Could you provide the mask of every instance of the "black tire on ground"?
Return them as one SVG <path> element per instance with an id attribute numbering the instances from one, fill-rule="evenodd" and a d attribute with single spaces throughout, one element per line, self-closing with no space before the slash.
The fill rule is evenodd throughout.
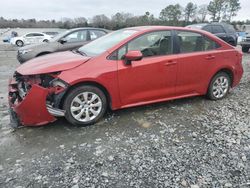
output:
<path id="1" fill-rule="evenodd" d="M 65 116 L 68 122 L 74 125 L 82 126 L 86 126 L 91 125 L 95 123 L 101 118 L 102 118 L 106 111 L 107 107 L 107 99 L 103 91 L 97 87 L 89 85 L 84 85 L 75 88 L 68 93 L 64 101 L 63 108 L 66 111 Z M 98 115 L 93 119 L 87 122 L 84 122 L 80 121 L 73 117 L 71 110 L 71 107 L 72 101 L 80 94 L 85 92 L 88 92 L 93 93 L 98 96 L 101 101 L 102 105 L 101 109 Z M 92 115 L 94 115 L 93 113 Z"/>
<path id="2" fill-rule="evenodd" d="M 229 91 L 231 86 L 232 80 L 228 73 L 224 72 L 220 72 L 216 74 L 212 79 L 209 85 L 208 91 L 207 93 L 207 97 L 211 100 L 218 100 L 222 99 L 226 97 Z M 224 92 L 223 96 L 219 97 L 216 97 L 214 93 L 214 85 L 218 78 L 225 78 L 228 82 L 228 86 L 225 93 Z"/>
<path id="3" fill-rule="evenodd" d="M 242 52 L 247 53 L 248 53 L 249 49 L 249 47 L 246 47 L 242 46 Z"/>
<path id="4" fill-rule="evenodd" d="M 22 40 L 17 40 L 16 42 L 16 46 L 21 47 L 25 44 L 24 43 Z"/>

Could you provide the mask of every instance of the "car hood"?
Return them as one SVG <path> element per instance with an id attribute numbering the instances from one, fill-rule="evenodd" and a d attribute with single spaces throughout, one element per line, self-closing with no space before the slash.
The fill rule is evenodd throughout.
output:
<path id="1" fill-rule="evenodd" d="M 67 52 L 63 52 L 55 53 L 43 56 L 30 60 L 18 67 L 16 71 L 21 74 L 24 75 L 32 75 L 50 73 L 55 72 L 62 71 L 74 68 L 86 62 L 91 58 L 89 57 L 80 55 L 80 54 L 73 53 L 72 51 L 65 51 Z"/>

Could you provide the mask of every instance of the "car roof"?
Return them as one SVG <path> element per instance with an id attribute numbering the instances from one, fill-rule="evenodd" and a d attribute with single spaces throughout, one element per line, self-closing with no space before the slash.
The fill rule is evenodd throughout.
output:
<path id="1" fill-rule="evenodd" d="M 79 28 L 74 28 L 67 30 L 71 32 L 72 31 L 82 30 L 87 29 L 91 29 L 98 30 L 107 31 L 108 33 L 109 30 L 102 28 L 88 27 L 83 27 Z"/>
<path id="2" fill-rule="evenodd" d="M 136 26 L 138 27 L 134 27 L 124 28 L 124 30 L 133 30 L 141 32 L 150 31 L 166 30 L 184 30 L 193 31 L 197 32 L 197 29 L 188 28 L 184 27 L 170 26 Z"/>

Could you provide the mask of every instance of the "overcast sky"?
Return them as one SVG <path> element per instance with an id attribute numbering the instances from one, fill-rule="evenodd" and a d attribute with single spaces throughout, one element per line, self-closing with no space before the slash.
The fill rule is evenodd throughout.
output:
<path id="1" fill-rule="evenodd" d="M 91 18 L 93 15 L 102 14 L 109 16 L 113 15 L 118 12 L 128 12 L 134 15 L 141 15 L 148 11 L 158 17 L 161 10 L 170 4 L 174 4 L 178 3 L 184 7 L 188 2 L 192 1 L 198 5 L 203 4 L 208 4 L 210 0 L 0 0 L 0 16 L 3 16 L 5 18 L 15 18 L 19 19 L 23 18 L 26 19 L 30 18 L 43 19 L 54 19 L 59 20 L 64 17 L 74 18 L 77 17 L 82 17 Z M 243 20 L 250 19 L 250 0 L 240 0 L 241 6 L 242 8 L 234 19 L 235 20 Z"/>

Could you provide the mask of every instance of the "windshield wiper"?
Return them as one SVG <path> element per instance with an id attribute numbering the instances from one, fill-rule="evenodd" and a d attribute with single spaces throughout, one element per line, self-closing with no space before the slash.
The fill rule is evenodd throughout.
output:
<path id="1" fill-rule="evenodd" d="M 76 50 L 72 50 L 72 52 L 77 53 L 84 56 L 87 56 L 87 54 L 83 52 L 78 50 L 77 48 Z"/>

